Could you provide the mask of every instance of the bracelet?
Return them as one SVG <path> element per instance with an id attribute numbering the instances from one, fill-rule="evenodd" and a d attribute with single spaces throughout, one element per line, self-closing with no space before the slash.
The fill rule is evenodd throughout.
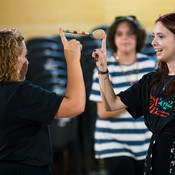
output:
<path id="1" fill-rule="evenodd" d="M 103 71 L 98 70 L 98 74 L 107 74 L 108 72 L 108 68 L 107 71 L 103 72 Z"/>

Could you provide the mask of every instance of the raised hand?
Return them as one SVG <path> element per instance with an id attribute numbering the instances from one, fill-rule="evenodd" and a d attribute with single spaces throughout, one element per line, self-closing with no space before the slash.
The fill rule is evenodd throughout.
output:
<path id="1" fill-rule="evenodd" d="M 99 70 L 105 72 L 107 69 L 107 65 L 106 50 L 106 34 L 102 41 L 102 44 L 101 49 L 97 49 L 93 51 L 92 56 L 96 62 L 96 64 Z"/>
<path id="2" fill-rule="evenodd" d="M 73 39 L 69 41 L 67 39 L 64 34 L 63 30 L 60 28 L 59 30 L 62 43 L 63 43 L 64 49 L 64 54 L 67 62 L 68 60 L 73 61 L 73 59 L 77 59 L 80 60 L 80 53 L 82 49 L 82 46 L 79 41 L 78 41 L 74 39 Z"/>
<path id="3" fill-rule="evenodd" d="M 76 116 L 83 112 L 85 107 L 86 98 L 85 87 L 84 83 L 82 70 L 81 68 L 80 59 L 82 46 L 79 41 L 75 40 L 75 39 L 68 41 L 64 34 L 62 29 L 60 29 L 60 35 L 64 48 L 64 54 L 66 59 L 67 65 L 67 85 L 66 92 L 65 92 L 63 100 L 59 109 L 56 115 L 55 116 L 56 118 L 63 117 L 67 117 Z"/>

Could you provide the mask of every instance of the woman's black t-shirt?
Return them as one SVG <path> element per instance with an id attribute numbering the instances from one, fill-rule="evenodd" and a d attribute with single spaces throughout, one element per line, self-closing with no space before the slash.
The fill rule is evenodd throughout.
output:
<path id="1" fill-rule="evenodd" d="M 167 175 L 175 173 L 175 163 L 174 165 L 175 159 L 175 104 L 174 106 L 175 101 L 170 98 L 166 97 L 166 88 L 164 91 L 163 88 L 166 84 L 173 76 L 167 76 L 164 82 L 160 83 L 158 87 L 155 89 L 151 87 L 151 81 L 154 77 L 155 73 L 153 72 L 146 75 L 137 83 L 125 91 L 118 94 L 121 100 L 127 107 L 128 112 L 135 118 L 137 118 L 144 115 L 145 123 L 150 130 L 153 134 L 150 143 L 145 163 L 145 174 L 148 175 L 154 174 L 155 175 L 161 175 L 159 174 Z"/>
<path id="2" fill-rule="evenodd" d="M 150 73 L 149 73 L 142 78 L 139 82 L 135 84 L 127 90 L 120 93 L 118 95 L 123 103 L 127 106 L 127 109 L 134 118 L 137 118 L 143 115 L 144 115 L 145 119 L 145 122 L 150 131 L 155 132 L 160 132 L 161 130 L 166 128 L 166 125 L 174 120 L 175 108 L 174 101 L 166 97 L 165 94 L 166 91 L 163 91 L 164 84 L 172 77 L 168 76 L 165 81 L 167 81 L 162 83 L 154 90 L 151 87 L 150 83 L 152 79 L 153 77 L 154 79 L 154 72 Z"/>
<path id="3" fill-rule="evenodd" d="M 50 164 L 52 154 L 51 150 L 51 146 L 49 132 L 49 126 L 53 119 L 60 105 L 63 98 L 62 96 L 58 96 L 56 93 L 48 91 L 36 86 L 27 80 L 22 82 L 18 82 L 0 83 L 0 147 L 0 161 L 7 161 L 26 164 L 26 165 L 39 166 L 44 166 Z"/>

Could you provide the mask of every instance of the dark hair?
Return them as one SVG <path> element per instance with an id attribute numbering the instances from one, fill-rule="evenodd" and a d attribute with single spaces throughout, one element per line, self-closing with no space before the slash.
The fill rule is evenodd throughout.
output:
<path id="1" fill-rule="evenodd" d="M 136 18 L 135 16 L 119 16 L 117 17 L 116 17 L 114 22 L 112 24 L 108 29 L 107 39 L 110 49 L 111 47 L 114 52 L 118 51 L 117 50 L 117 48 L 114 41 L 116 30 L 120 23 L 125 22 L 127 22 L 134 31 L 135 36 L 136 34 L 137 41 L 136 48 L 136 52 L 140 52 L 143 47 L 145 43 L 146 36 L 146 32 L 144 28 L 141 24 Z"/>
<path id="2" fill-rule="evenodd" d="M 151 83 L 152 84 L 154 89 L 156 89 L 156 88 L 160 83 L 164 81 L 169 72 L 169 71 L 168 67 L 166 63 L 162 61 L 159 61 L 157 69 L 155 71 L 155 77 Z M 175 13 L 170 13 L 159 17 L 156 21 L 155 24 L 158 22 L 161 22 L 162 25 L 175 35 Z M 168 87 L 166 93 L 170 98 L 174 99 L 175 91 L 175 78 Z"/>

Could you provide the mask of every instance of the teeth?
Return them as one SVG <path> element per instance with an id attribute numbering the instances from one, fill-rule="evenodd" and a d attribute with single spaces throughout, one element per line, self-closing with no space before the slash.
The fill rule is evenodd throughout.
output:
<path id="1" fill-rule="evenodd" d="M 157 50 L 154 51 L 158 52 L 161 52 L 163 50 L 161 49 Z"/>

